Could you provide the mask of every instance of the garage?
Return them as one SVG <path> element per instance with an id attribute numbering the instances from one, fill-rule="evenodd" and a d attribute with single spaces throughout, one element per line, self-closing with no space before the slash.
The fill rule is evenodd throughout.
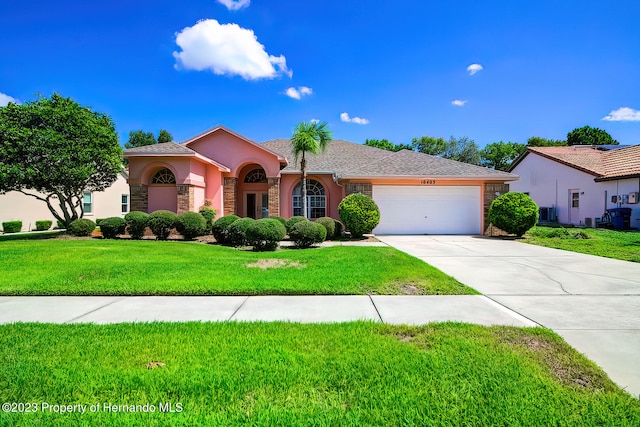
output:
<path id="1" fill-rule="evenodd" d="M 373 198 L 379 206 L 381 218 L 379 224 L 374 230 L 374 234 L 481 234 L 481 186 L 404 186 L 374 185 L 372 189 Z"/>

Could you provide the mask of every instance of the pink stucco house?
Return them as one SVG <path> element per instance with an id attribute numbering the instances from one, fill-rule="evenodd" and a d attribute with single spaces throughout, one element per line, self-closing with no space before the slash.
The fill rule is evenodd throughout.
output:
<path id="1" fill-rule="evenodd" d="M 340 140 L 333 140 L 323 154 L 307 156 L 309 217 L 314 218 L 325 216 L 338 217 L 338 204 L 348 194 L 359 192 L 370 195 L 381 209 L 381 223 L 373 232 L 381 234 L 481 234 L 488 225 L 485 220 L 487 208 L 493 199 L 509 189 L 507 182 L 517 179 L 516 175 L 405 150 L 396 153 Z M 209 199 L 219 215 L 234 214 L 245 217 L 281 216 L 285 218 L 302 214 L 299 164 L 294 164 L 289 139 L 280 139 L 259 144 L 222 126 L 217 126 L 181 143 L 172 142 L 129 149 L 124 152 L 129 162 L 129 180 L 132 210 L 151 212 L 162 208 L 176 212 L 195 211 Z"/>

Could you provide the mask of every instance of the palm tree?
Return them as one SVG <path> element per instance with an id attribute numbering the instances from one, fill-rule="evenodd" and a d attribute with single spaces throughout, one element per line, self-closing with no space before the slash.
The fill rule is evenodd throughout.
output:
<path id="1" fill-rule="evenodd" d="M 300 165 L 302 185 L 302 201 L 303 215 L 308 218 L 307 194 L 306 175 L 306 165 L 305 152 L 316 154 L 325 151 L 327 144 L 331 141 L 332 137 L 331 131 L 327 127 L 327 122 L 310 121 L 312 122 L 301 122 L 297 124 L 291 139 L 293 154 L 296 164 L 301 155 Z"/>

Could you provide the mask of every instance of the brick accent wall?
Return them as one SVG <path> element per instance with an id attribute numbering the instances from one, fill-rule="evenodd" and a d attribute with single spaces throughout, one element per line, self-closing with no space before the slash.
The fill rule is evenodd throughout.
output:
<path id="1" fill-rule="evenodd" d="M 280 178 L 276 177 L 277 178 L 268 178 L 268 202 L 269 216 L 280 216 Z"/>
<path id="2" fill-rule="evenodd" d="M 372 183 L 347 183 L 346 188 L 346 196 L 355 193 L 361 193 L 370 197 L 372 197 Z"/>
<path id="3" fill-rule="evenodd" d="M 130 211 L 135 211 L 148 212 L 148 186 L 141 184 L 134 184 L 130 186 Z"/>
<path id="4" fill-rule="evenodd" d="M 194 210 L 194 189 L 192 185 L 186 184 L 177 184 L 177 214 L 192 211 Z"/>
<path id="5" fill-rule="evenodd" d="M 509 184 L 503 183 L 486 183 L 484 187 L 484 228 L 485 226 L 484 234 L 494 236 L 507 234 L 502 230 L 489 224 L 488 216 L 489 208 L 493 200 L 505 193 L 509 192 Z M 496 195 L 497 192 L 500 195 Z"/>
<path id="6" fill-rule="evenodd" d="M 223 216 L 236 214 L 236 210 L 237 190 L 237 183 L 238 179 L 233 177 L 229 178 L 225 177 L 223 187 L 223 201 L 224 209 Z"/>

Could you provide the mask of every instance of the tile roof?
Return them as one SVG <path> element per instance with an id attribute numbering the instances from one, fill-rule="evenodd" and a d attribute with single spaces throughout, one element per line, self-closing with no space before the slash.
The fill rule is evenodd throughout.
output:
<path id="1" fill-rule="evenodd" d="M 325 152 L 317 155 L 307 155 L 308 173 L 333 173 L 344 178 L 363 177 L 425 177 L 460 178 L 513 180 L 517 179 L 517 175 L 429 155 L 408 150 L 392 152 L 364 145 L 341 140 L 334 140 L 329 143 Z M 289 165 L 283 169 L 282 173 L 299 173 L 299 163 L 293 162 L 290 140 L 286 139 L 278 139 L 261 143 L 266 147 L 289 159 Z"/>
<path id="2" fill-rule="evenodd" d="M 130 148 L 125 150 L 126 155 L 136 154 L 149 155 L 165 155 L 188 154 L 193 155 L 197 152 L 183 145 L 173 142 L 168 142 L 166 143 L 162 143 Z"/>
<path id="3" fill-rule="evenodd" d="M 622 148 L 607 150 L 603 150 L 596 146 L 572 146 L 550 147 L 528 147 L 527 151 L 524 156 L 514 163 L 511 170 L 530 153 L 534 153 L 590 174 L 596 176 L 595 181 L 600 181 L 630 177 L 640 176 L 640 145 L 635 145 Z"/>

